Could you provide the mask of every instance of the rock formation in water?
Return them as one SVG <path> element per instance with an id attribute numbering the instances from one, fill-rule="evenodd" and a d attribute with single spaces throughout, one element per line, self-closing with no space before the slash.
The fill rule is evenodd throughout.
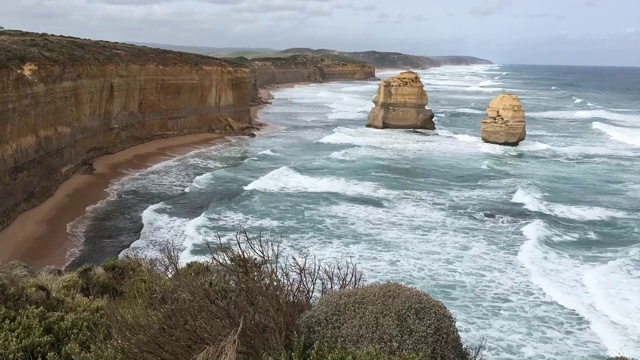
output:
<path id="1" fill-rule="evenodd" d="M 378 92 L 373 101 L 375 105 L 369 115 L 367 126 L 382 129 L 387 128 L 410 129 L 420 129 L 435 130 L 434 115 L 430 109 L 426 109 L 428 102 L 428 96 L 425 90 L 418 74 L 411 71 L 406 71 L 397 76 L 382 81 L 379 87 Z"/>
<path id="2" fill-rule="evenodd" d="M 492 101 L 487 109 L 488 118 L 482 121 L 481 126 L 481 137 L 484 142 L 501 145 L 516 146 L 525 139 L 526 135 L 525 113 L 522 105 L 518 97 L 512 94 L 502 94 Z"/>
<path id="3" fill-rule="evenodd" d="M 197 55 L 123 44 L 13 31 L 2 31 L 0 39 L 0 230 L 10 224 L 18 214 L 40 203 L 53 194 L 60 184 L 91 159 L 152 140 L 195 133 L 250 134 L 255 129 L 250 108 L 257 98 L 257 87 L 298 81 L 357 80 L 375 76 L 373 67 L 365 64 L 336 62 L 326 59 L 300 59 L 294 62 L 281 60 L 282 64 L 267 61 L 243 64 Z"/>

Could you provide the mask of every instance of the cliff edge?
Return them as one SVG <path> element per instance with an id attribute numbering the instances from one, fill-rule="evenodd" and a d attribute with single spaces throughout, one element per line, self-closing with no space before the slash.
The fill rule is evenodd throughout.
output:
<path id="1" fill-rule="evenodd" d="M 12 222 L 19 214 L 44 201 L 81 166 L 91 159 L 152 140 L 196 133 L 244 134 L 255 130 L 250 107 L 255 104 L 258 87 L 300 81 L 356 80 L 374 76 L 374 69 L 368 65 L 339 63 L 325 59 L 300 59 L 292 65 L 278 65 L 258 61 L 244 64 L 205 56 L 123 44 L 17 31 L 2 31 L 0 35 L 0 200 L 0 231 Z"/>

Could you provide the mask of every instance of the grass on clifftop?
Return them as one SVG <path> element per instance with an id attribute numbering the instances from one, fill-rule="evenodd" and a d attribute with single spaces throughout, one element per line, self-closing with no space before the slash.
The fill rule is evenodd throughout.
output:
<path id="1" fill-rule="evenodd" d="M 241 57 L 225 58 L 234 62 L 250 65 L 254 63 L 261 63 L 259 62 L 269 63 L 277 67 L 280 67 L 296 65 L 301 65 L 305 66 L 311 64 L 319 65 L 323 64 L 342 65 L 360 65 L 364 66 L 368 65 L 367 63 L 349 58 L 336 55 L 325 55 L 321 56 L 306 54 L 283 54 L 284 56 L 252 57 L 254 58 Z"/>
<path id="2" fill-rule="evenodd" d="M 480 359 L 482 347 L 471 349 L 463 347 L 455 327 L 455 321 L 444 305 L 419 291 L 396 284 L 363 286 L 362 274 L 351 261 L 321 263 L 308 256 L 286 258 L 275 243 L 240 232 L 233 243 L 218 242 L 212 249 L 209 260 L 181 265 L 174 250 L 168 249 L 163 259 L 157 260 L 134 258 L 107 261 L 100 267 L 89 265 L 69 274 L 49 269 L 37 274 L 26 266 L 16 263 L 0 266 L 0 359 L 85 360 L 93 359 L 112 360 L 219 360 L 253 359 L 258 360 L 455 360 Z"/>
<path id="3" fill-rule="evenodd" d="M 26 32 L 14 30 L 0 30 L 0 69 L 21 69 L 26 63 L 47 64 L 80 65 L 111 64 L 154 64 L 162 66 L 173 66 L 230 65 L 228 61 L 218 59 L 203 55 L 193 54 L 113 42 L 99 41 L 63 36 Z"/>

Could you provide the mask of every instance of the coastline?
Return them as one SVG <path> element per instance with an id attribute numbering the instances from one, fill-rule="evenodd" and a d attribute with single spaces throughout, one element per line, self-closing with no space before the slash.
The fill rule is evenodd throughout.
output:
<path id="1" fill-rule="evenodd" d="M 84 168 L 79 169 L 73 176 L 61 184 L 52 196 L 37 206 L 20 214 L 11 224 L 0 232 L 0 264 L 12 261 L 21 261 L 37 270 L 50 266 L 64 268 L 71 260 L 70 256 L 79 246 L 76 239 L 67 231 L 67 225 L 86 213 L 86 209 L 111 195 L 107 191 L 112 181 L 125 177 L 131 171 L 138 171 L 146 169 L 154 165 L 208 146 L 226 142 L 224 135 L 209 133 L 202 133 L 156 140 L 134 146 L 113 154 L 106 155 L 93 159 L 94 172 L 83 175 Z M 251 107 L 252 116 L 257 126 L 264 126 L 258 120 L 258 111 L 270 104 L 273 97 L 269 90 L 312 83 L 279 84 L 259 89 L 258 103 Z"/>
<path id="2" fill-rule="evenodd" d="M 94 172 L 90 174 L 83 174 L 83 169 L 79 169 L 72 177 L 61 184 L 53 195 L 39 205 L 21 214 L 6 228 L 0 231 L 0 264 L 15 260 L 24 262 L 37 270 L 50 265 L 62 268 L 69 262 L 69 253 L 78 247 L 76 241 L 67 231 L 67 224 L 85 214 L 87 208 L 110 196 L 107 190 L 111 182 L 127 175 L 128 171 L 142 170 L 156 164 L 201 148 L 226 141 L 223 135 L 209 133 L 189 135 L 157 140 L 134 146 L 113 154 L 101 156 L 93 160 Z"/>

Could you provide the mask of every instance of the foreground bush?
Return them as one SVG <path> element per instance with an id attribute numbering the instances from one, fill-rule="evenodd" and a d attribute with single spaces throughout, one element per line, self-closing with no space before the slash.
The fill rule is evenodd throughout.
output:
<path id="1" fill-rule="evenodd" d="M 253 237 L 241 232 L 232 244 L 220 244 L 212 250 L 210 262 L 191 263 L 181 268 L 176 255 L 168 252 L 164 262 L 148 262 L 145 268 L 127 286 L 123 296 L 112 302 L 108 309 L 109 323 L 118 324 L 112 328 L 114 349 L 130 359 L 217 359 L 226 353 L 232 353 L 242 358 L 255 359 L 274 358 L 291 348 L 299 318 L 312 307 L 314 296 L 329 292 L 359 287 L 362 274 L 351 264 L 323 265 L 308 258 L 286 258 L 274 244 L 257 237 Z"/>
<path id="2" fill-rule="evenodd" d="M 405 356 L 412 355 L 420 358 L 438 360 L 455 360 L 466 359 L 471 357 L 464 348 L 455 325 L 455 320 L 445 306 L 425 293 L 402 285 L 389 283 L 382 285 L 372 285 L 357 289 L 333 293 L 324 296 L 313 309 L 306 313 L 301 320 L 302 335 L 309 341 L 324 346 L 338 345 L 349 349 L 364 351 L 372 348 L 387 356 Z"/>
<path id="3" fill-rule="evenodd" d="M 75 290 L 68 284 L 74 282 L 73 276 L 54 277 L 42 276 L 35 278 L 35 274 L 25 266 L 18 267 L 14 265 L 0 270 L 0 359 L 67 359 L 72 360 L 81 359 L 91 353 L 94 346 L 102 340 L 106 327 L 104 321 L 104 301 L 77 296 Z"/>

